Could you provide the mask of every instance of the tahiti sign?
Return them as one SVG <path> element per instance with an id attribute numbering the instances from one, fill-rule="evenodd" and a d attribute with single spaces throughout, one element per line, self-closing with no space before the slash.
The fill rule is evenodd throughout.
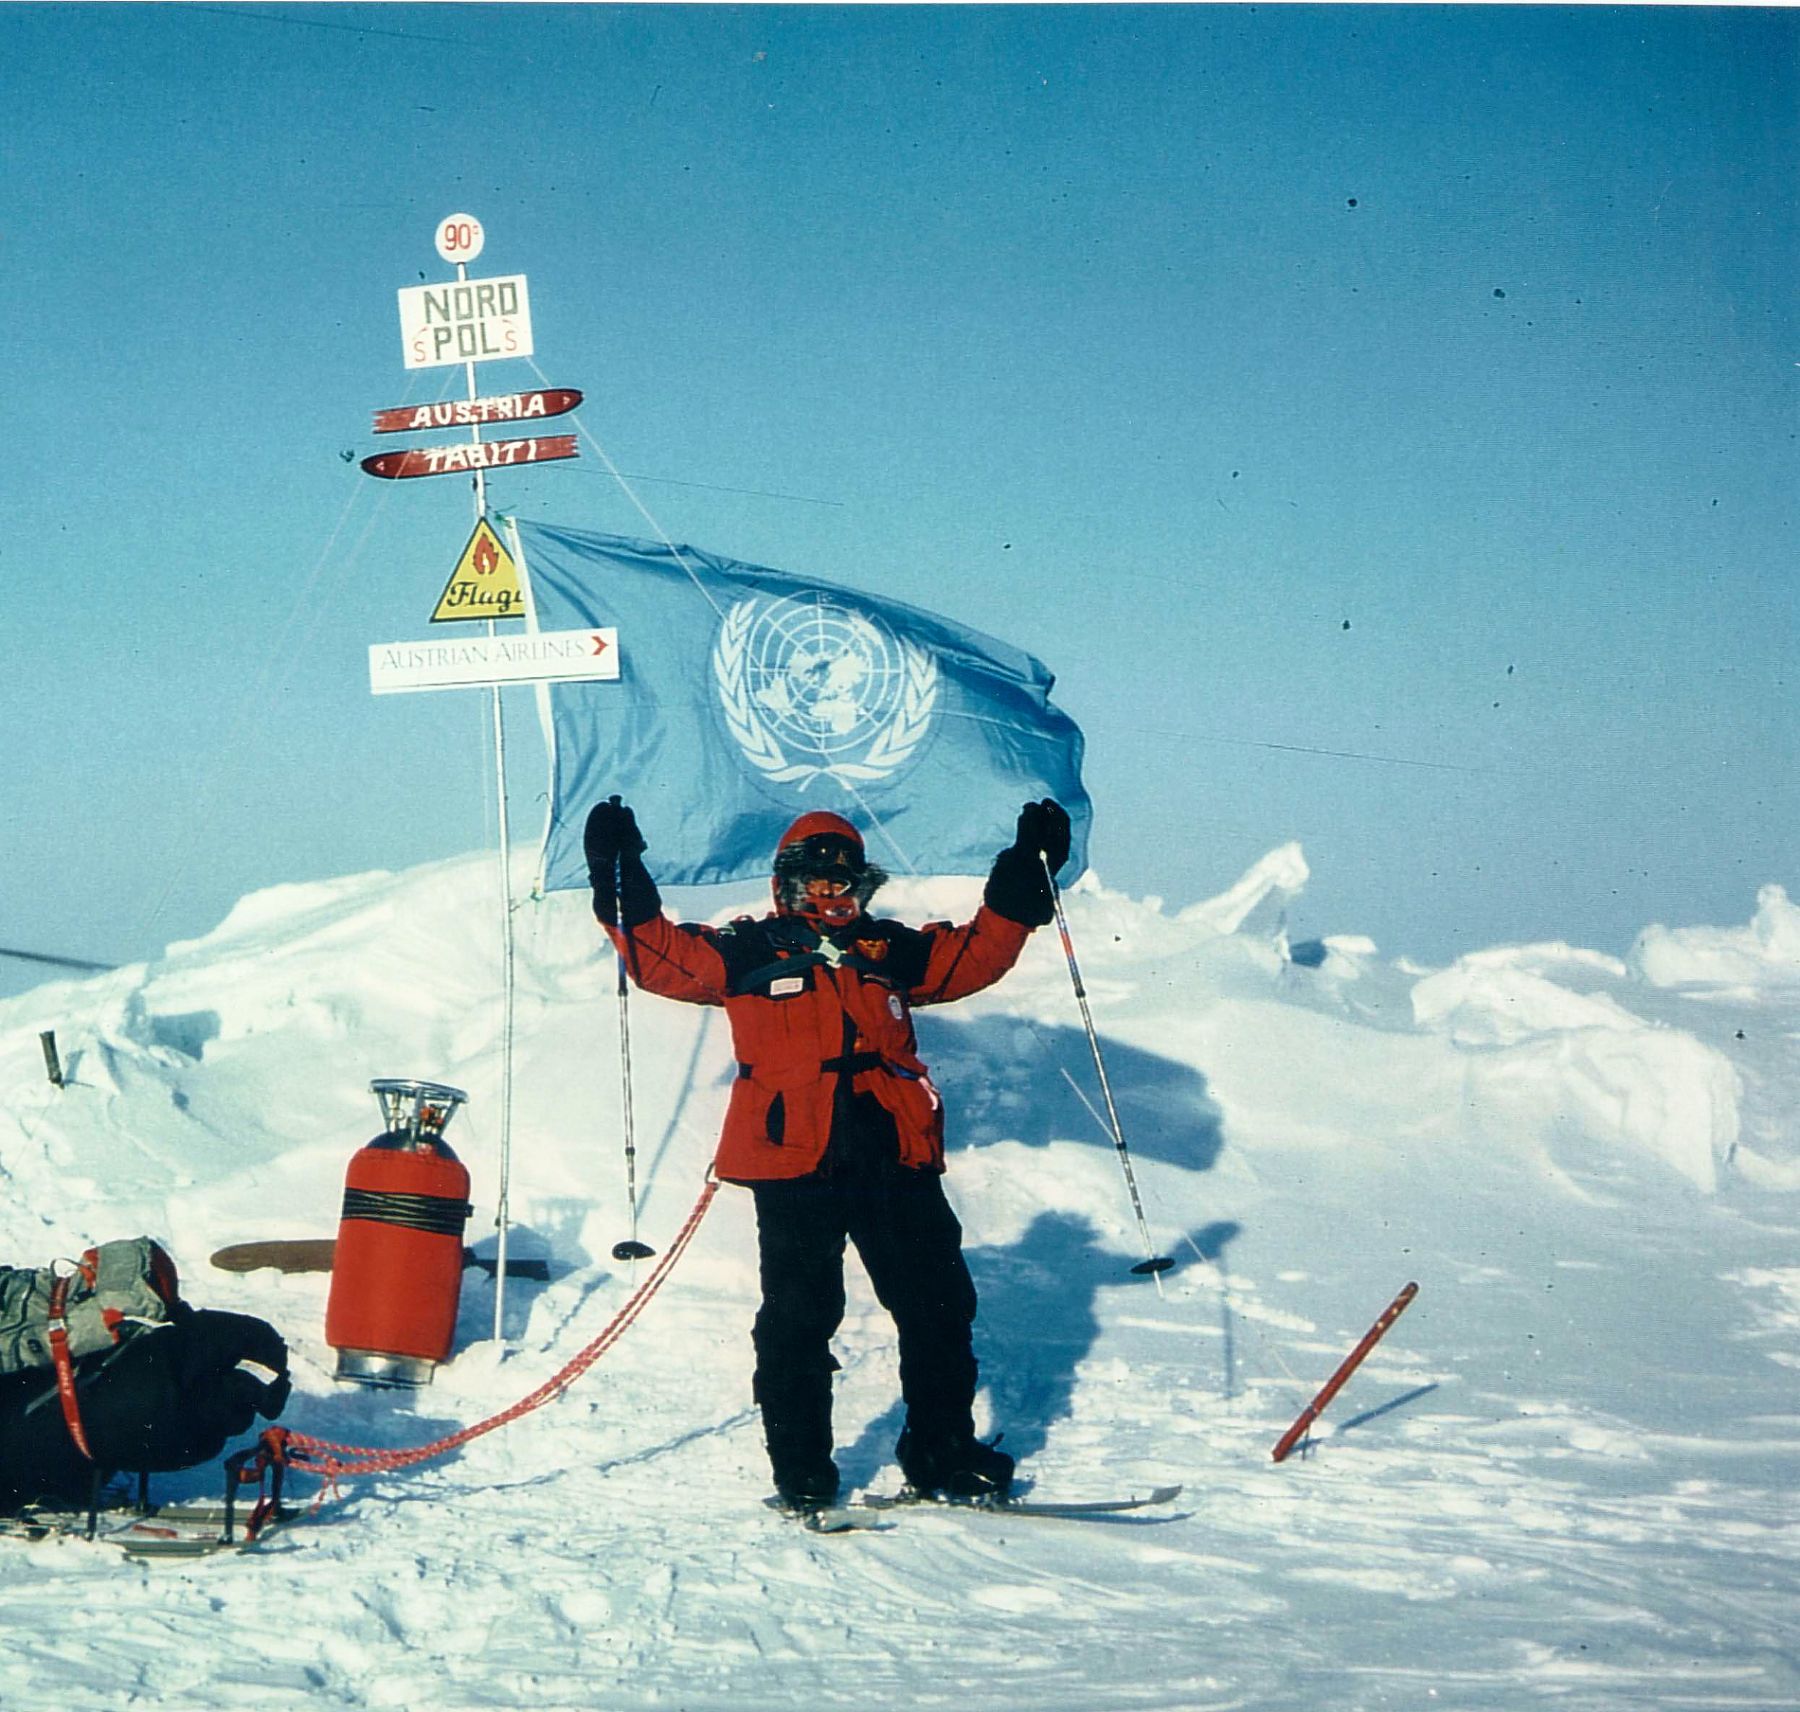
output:
<path id="1" fill-rule="evenodd" d="M 531 439 L 460 443 L 373 455 L 360 461 L 363 470 L 374 477 L 397 479 L 490 470 L 505 467 L 578 457 L 577 438 L 573 435 L 558 435 Z"/>

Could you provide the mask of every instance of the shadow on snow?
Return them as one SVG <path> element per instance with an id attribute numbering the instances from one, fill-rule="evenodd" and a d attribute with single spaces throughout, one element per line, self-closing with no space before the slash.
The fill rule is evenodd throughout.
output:
<path id="1" fill-rule="evenodd" d="M 1057 1140 L 1084 1141 L 1107 1147 L 1114 1145 L 1089 1044 L 1082 1029 L 995 1016 L 967 1022 L 925 1015 L 917 1019 L 922 1052 L 945 1099 L 950 1147 L 984 1146 L 1008 1139 L 1039 1147 Z M 1214 1166 L 1223 1143 L 1221 1113 L 1201 1072 L 1187 1065 L 1122 1043 L 1102 1040 L 1102 1051 L 1126 1143 L 1133 1157 L 1204 1171 Z"/>
<path id="2" fill-rule="evenodd" d="M 1093 1223 L 1079 1214 L 1040 1212 L 1017 1243 L 970 1248 L 966 1255 L 981 1299 L 975 1341 L 990 1399 L 994 1430 L 1004 1433 L 1004 1448 L 1021 1461 L 1044 1450 L 1052 1426 L 1072 1414 L 1078 1371 L 1100 1337 L 1100 1291 L 1117 1289 L 1154 1293 L 1154 1282 L 1129 1272 L 1129 1258 L 1103 1244 Z M 905 1418 L 898 1400 L 840 1449 L 838 1460 L 849 1485 L 867 1484 L 886 1466 Z M 1182 1260 L 1191 1264 L 1196 1253 L 1217 1264 L 1241 1227 L 1223 1220 L 1181 1238 Z M 1228 1325 L 1222 1383 L 1228 1395 L 1233 1385 Z"/>
<path id="3" fill-rule="evenodd" d="M 1096 1224 L 1080 1214 L 1046 1210 L 1012 1244 L 970 1248 L 966 1255 L 981 1299 L 975 1340 L 995 1430 L 1004 1432 L 1004 1447 L 1022 1462 L 1044 1449 L 1053 1425 L 1071 1415 L 1078 1373 L 1101 1333 L 1100 1292 L 1105 1288 L 1155 1292 L 1152 1280 L 1129 1272 L 1133 1258 L 1103 1244 Z M 1032 1147 L 1073 1140 L 1112 1150 L 1114 1145 L 1086 1033 L 1081 1029 L 997 1016 L 967 1021 L 927 1014 L 917 1019 L 922 1051 L 944 1096 L 951 1153 L 1011 1141 Z M 1215 1164 L 1223 1145 L 1221 1112 L 1199 1070 L 1150 1052 L 1103 1038 L 1101 1050 L 1131 1157 L 1203 1172 Z M 888 1464 L 905 1414 L 898 1399 L 838 1452 L 847 1482 L 867 1484 Z M 1203 1261 L 1224 1269 L 1226 1247 L 1240 1232 L 1236 1223 L 1218 1222 L 1175 1239 L 1168 1250 L 1181 1266 Z M 1236 1388 L 1232 1328 L 1226 1317 L 1222 1385 L 1227 1396 Z"/>

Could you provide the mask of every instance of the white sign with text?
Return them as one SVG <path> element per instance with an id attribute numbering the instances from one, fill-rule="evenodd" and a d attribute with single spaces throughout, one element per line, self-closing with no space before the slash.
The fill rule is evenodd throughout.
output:
<path id="1" fill-rule="evenodd" d="M 373 645 L 368 651 L 371 693 L 380 694 L 533 682 L 618 680 L 620 669 L 616 629 L 605 628 L 461 639 L 436 639 Z"/>
<path id="2" fill-rule="evenodd" d="M 530 356 L 533 347 L 527 279 L 523 274 L 400 288 L 398 294 L 405 368 L 412 369 Z"/>

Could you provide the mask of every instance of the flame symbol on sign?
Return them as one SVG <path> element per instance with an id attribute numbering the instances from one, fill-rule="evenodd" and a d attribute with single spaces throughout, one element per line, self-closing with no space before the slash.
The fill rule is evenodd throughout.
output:
<path id="1" fill-rule="evenodd" d="M 479 575 L 490 574 L 498 568 L 500 560 L 499 552 L 496 544 L 491 537 L 484 534 L 476 543 L 471 562 L 473 571 Z"/>

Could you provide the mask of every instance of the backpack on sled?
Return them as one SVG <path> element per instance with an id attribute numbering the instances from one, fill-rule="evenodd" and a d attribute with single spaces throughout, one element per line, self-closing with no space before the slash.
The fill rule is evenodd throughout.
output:
<path id="1" fill-rule="evenodd" d="M 286 1343 L 269 1323 L 251 1316 L 195 1308 L 181 1299 L 177 1271 L 166 1251 L 147 1236 L 99 1244 L 74 1261 L 37 1268 L 0 1267 L 0 1516 L 35 1503 L 66 1506 L 90 1505 L 100 1485 L 114 1474 L 176 1471 L 214 1460 L 229 1440 L 248 1430 L 259 1415 L 272 1420 L 281 1412 L 290 1390 Z"/>

